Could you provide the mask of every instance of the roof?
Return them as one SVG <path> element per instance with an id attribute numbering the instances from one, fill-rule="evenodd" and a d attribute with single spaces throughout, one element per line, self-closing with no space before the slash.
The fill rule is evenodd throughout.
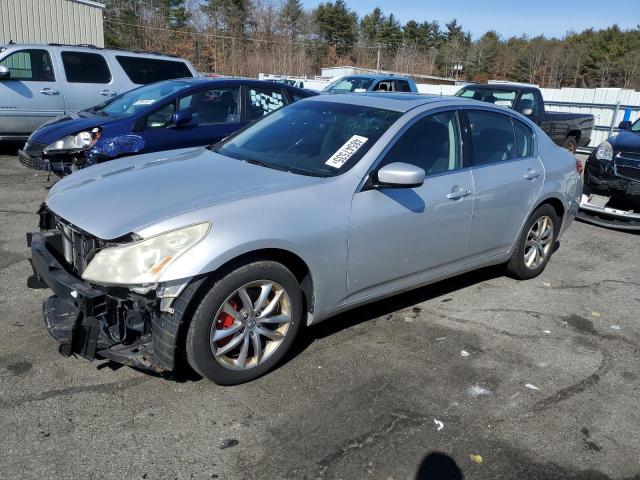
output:
<path id="1" fill-rule="evenodd" d="M 323 95 L 316 96 L 304 101 L 323 101 L 335 103 L 346 103 L 396 111 L 404 113 L 416 107 L 431 103 L 449 101 L 454 98 L 435 95 L 429 95 L 409 93 L 359 93 L 357 94 L 345 94 Z M 463 100 L 457 98 L 454 100 Z"/>
<path id="2" fill-rule="evenodd" d="M 519 90 L 532 89 L 534 90 L 538 88 L 528 85 L 512 83 L 493 83 L 491 84 L 472 84 L 464 85 L 461 89 L 469 88 L 473 88 L 479 90 L 508 91 Z"/>
<path id="3" fill-rule="evenodd" d="M 364 78 L 377 80 L 392 79 L 397 79 L 410 80 L 410 78 L 405 76 L 392 74 L 373 74 L 360 73 L 354 74 L 345 75 L 345 77 L 352 78 Z"/>
<path id="4" fill-rule="evenodd" d="M 6 49 L 39 48 L 61 48 L 88 51 L 97 50 L 114 52 L 115 54 L 138 55 L 151 55 L 177 59 L 182 60 L 186 59 L 165 53 L 152 51 L 129 50 L 111 47 L 102 47 L 90 44 L 77 44 L 51 43 L 14 43 L 1 44 L 0 46 Z"/>

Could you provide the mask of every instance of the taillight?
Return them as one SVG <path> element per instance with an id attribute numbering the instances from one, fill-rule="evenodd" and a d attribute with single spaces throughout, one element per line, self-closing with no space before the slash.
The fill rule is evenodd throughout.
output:
<path id="1" fill-rule="evenodd" d="M 582 174 L 583 170 L 583 166 L 581 162 L 577 159 L 576 160 L 576 170 L 578 174 Z"/>

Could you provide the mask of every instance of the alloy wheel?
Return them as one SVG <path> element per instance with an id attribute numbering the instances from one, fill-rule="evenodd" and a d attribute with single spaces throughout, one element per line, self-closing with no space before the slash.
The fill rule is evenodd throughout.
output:
<path id="1" fill-rule="evenodd" d="M 246 370 L 260 365 L 273 355 L 285 338 L 292 322 L 291 300 L 285 289 L 276 282 L 268 280 L 258 280 L 246 284 L 236 290 L 225 300 L 216 313 L 211 329 L 210 338 L 211 350 L 217 362 L 230 370 Z"/>
<path id="2" fill-rule="evenodd" d="M 546 260 L 550 252 L 554 235 L 554 224 L 550 217 L 545 215 L 539 218 L 531 227 L 527 235 L 524 252 L 524 263 L 527 268 L 534 270 L 540 267 Z"/>

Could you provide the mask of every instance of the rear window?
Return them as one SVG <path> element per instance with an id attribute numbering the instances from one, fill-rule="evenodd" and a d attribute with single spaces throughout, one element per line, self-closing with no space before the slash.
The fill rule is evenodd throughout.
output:
<path id="1" fill-rule="evenodd" d="M 466 88 L 457 92 L 455 96 L 466 98 L 469 98 L 510 108 L 514 108 L 513 107 L 517 92 L 514 90 L 492 89 L 484 88 Z"/>
<path id="2" fill-rule="evenodd" d="M 61 53 L 64 68 L 67 81 L 71 83 L 100 83 L 105 84 L 110 82 L 111 78 L 111 74 L 106 61 L 102 55 L 92 53 L 67 51 Z"/>
<path id="3" fill-rule="evenodd" d="M 193 76 L 191 72 L 185 63 L 180 61 L 176 61 L 116 55 L 116 59 L 131 81 L 136 84 L 144 84 L 153 83 L 158 81 L 178 78 L 191 77 Z"/>

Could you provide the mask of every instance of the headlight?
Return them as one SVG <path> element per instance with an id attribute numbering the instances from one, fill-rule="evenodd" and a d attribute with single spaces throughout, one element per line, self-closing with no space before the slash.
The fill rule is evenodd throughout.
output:
<path id="1" fill-rule="evenodd" d="M 97 127 L 87 131 L 83 131 L 73 135 L 69 135 L 48 145 L 44 150 L 44 154 L 53 153 L 57 153 L 69 151 L 83 151 L 93 146 L 100 137 L 101 129 Z"/>
<path id="2" fill-rule="evenodd" d="M 111 285 L 147 285 L 156 283 L 162 272 L 181 255 L 204 238 L 209 230 L 210 224 L 205 222 L 164 233 L 135 243 L 114 247 L 106 248 L 97 253 L 82 274 L 83 279 L 92 283 Z"/>
<path id="3" fill-rule="evenodd" d="M 611 144 L 607 141 L 603 141 L 598 147 L 596 153 L 596 158 L 600 160 L 604 160 L 611 161 L 613 158 L 613 148 Z"/>

